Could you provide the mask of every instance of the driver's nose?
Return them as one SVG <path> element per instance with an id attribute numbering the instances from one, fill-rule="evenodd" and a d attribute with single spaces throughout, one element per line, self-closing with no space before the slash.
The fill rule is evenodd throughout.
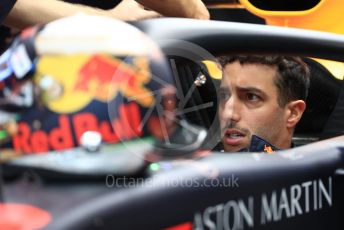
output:
<path id="1" fill-rule="evenodd" d="M 238 122 L 240 119 L 240 103 L 237 97 L 233 96 L 231 96 L 224 104 L 221 112 L 222 114 L 223 119 L 227 120 L 228 121 Z"/>

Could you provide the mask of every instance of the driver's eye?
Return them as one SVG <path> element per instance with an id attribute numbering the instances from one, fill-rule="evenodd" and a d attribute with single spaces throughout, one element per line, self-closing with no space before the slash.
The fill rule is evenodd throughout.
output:
<path id="1" fill-rule="evenodd" d="M 220 102 L 223 102 L 227 101 L 230 97 L 229 92 L 224 91 L 220 91 L 218 97 Z"/>
<path id="2" fill-rule="evenodd" d="M 247 93 L 247 95 L 246 96 L 249 101 L 253 101 L 254 102 L 259 100 L 261 98 L 257 95 L 252 93 Z"/>

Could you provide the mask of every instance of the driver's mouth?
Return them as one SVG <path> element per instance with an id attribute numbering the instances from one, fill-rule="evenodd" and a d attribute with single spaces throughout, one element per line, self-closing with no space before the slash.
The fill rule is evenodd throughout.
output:
<path id="1" fill-rule="evenodd" d="M 243 142 L 246 136 L 247 135 L 239 130 L 235 129 L 230 128 L 232 129 L 227 129 L 224 134 L 223 140 L 225 144 L 232 146 L 237 146 L 243 144 Z"/>

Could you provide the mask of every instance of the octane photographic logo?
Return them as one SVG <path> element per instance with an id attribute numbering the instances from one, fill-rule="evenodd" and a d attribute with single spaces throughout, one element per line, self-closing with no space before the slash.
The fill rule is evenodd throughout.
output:
<path id="1" fill-rule="evenodd" d="M 197 64 L 204 60 L 216 62 L 216 58 L 206 50 L 195 44 L 185 41 L 170 39 L 157 40 L 160 47 L 166 47 L 170 44 L 173 44 L 173 48 L 163 50 L 166 60 L 163 57 L 160 51 L 152 41 L 148 41 L 148 45 L 152 46 L 151 52 L 148 58 L 127 56 L 117 68 L 113 75 L 108 92 L 117 91 L 120 86 L 121 96 L 111 100 L 109 94 L 108 107 L 108 114 L 111 121 L 121 120 L 122 125 L 111 122 L 115 133 L 124 133 L 128 135 L 118 135 L 122 143 L 128 151 L 135 154 L 142 153 L 146 146 L 151 146 L 152 138 L 145 138 L 148 136 L 153 136 L 165 144 L 163 147 L 155 145 L 155 150 L 159 151 L 164 151 L 165 146 L 171 152 L 184 152 L 197 150 L 205 139 L 207 134 L 206 130 L 190 125 L 185 118 L 189 113 L 200 111 L 216 106 L 215 102 L 208 102 L 190 106 L 188 105 L 198 87 L 202 87 L 207 81 L 211 81 L 211 79 L 207 79 L 201 69 L 197 75 L 192 76 L 190 71 L 187 77 L 194 77 L 194 83 L 186 90 L 181 80 L 186 76 L 181 76 L 177 68 L 176 60 L 182 59 Z M 214 147 L 217 143 L 218 139 L 212 138 L 207 146 Z M 181 145 L 180 141 L 181 135 L 187 133 L 184 139 L 191 138 Z M 133 70 L 131 75 L 124 71 L 129 64 Z M 130 113 L 124 113 L 123 108 L 130 106 L 133 108 Z M 211 121 L 211 130 L 215 124 L 215 121 Z M 170 78 L 171 73 L 173 79 Z"/>

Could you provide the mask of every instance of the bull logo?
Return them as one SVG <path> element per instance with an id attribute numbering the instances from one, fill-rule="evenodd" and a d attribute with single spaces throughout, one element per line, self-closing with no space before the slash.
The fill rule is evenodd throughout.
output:
<path id="1" fill-rule="evenodd" d="M 51 99 L 45 101 L 46 106 L 51 110 L 58 113 L 71 113 L 76 112 L 85 107 L 94 100 L 97 100 L 105 103 L 111 100 L 117 96 L 119 92 L 125 97 L 131 98 L 137 95 L 143 95 L 135 99 L 138 104 L 145 107 L 151 107 L 154 103 L 154 96 L 145 86 L 151 79 L 151 75 L 149 69 L 149 62 L 146 57 L 139 57 L 133 58 L 132 65 L 125 63 L 121 60 L 107 55 L 71 55 L 69 56 L 47 56 L 42 58 L 38 64 L 35 80 L 38 85 L 47 76 L 54 79 L 55 82 L 61 85 L 62 91 L 61 95 L 57 98 Z"/>

